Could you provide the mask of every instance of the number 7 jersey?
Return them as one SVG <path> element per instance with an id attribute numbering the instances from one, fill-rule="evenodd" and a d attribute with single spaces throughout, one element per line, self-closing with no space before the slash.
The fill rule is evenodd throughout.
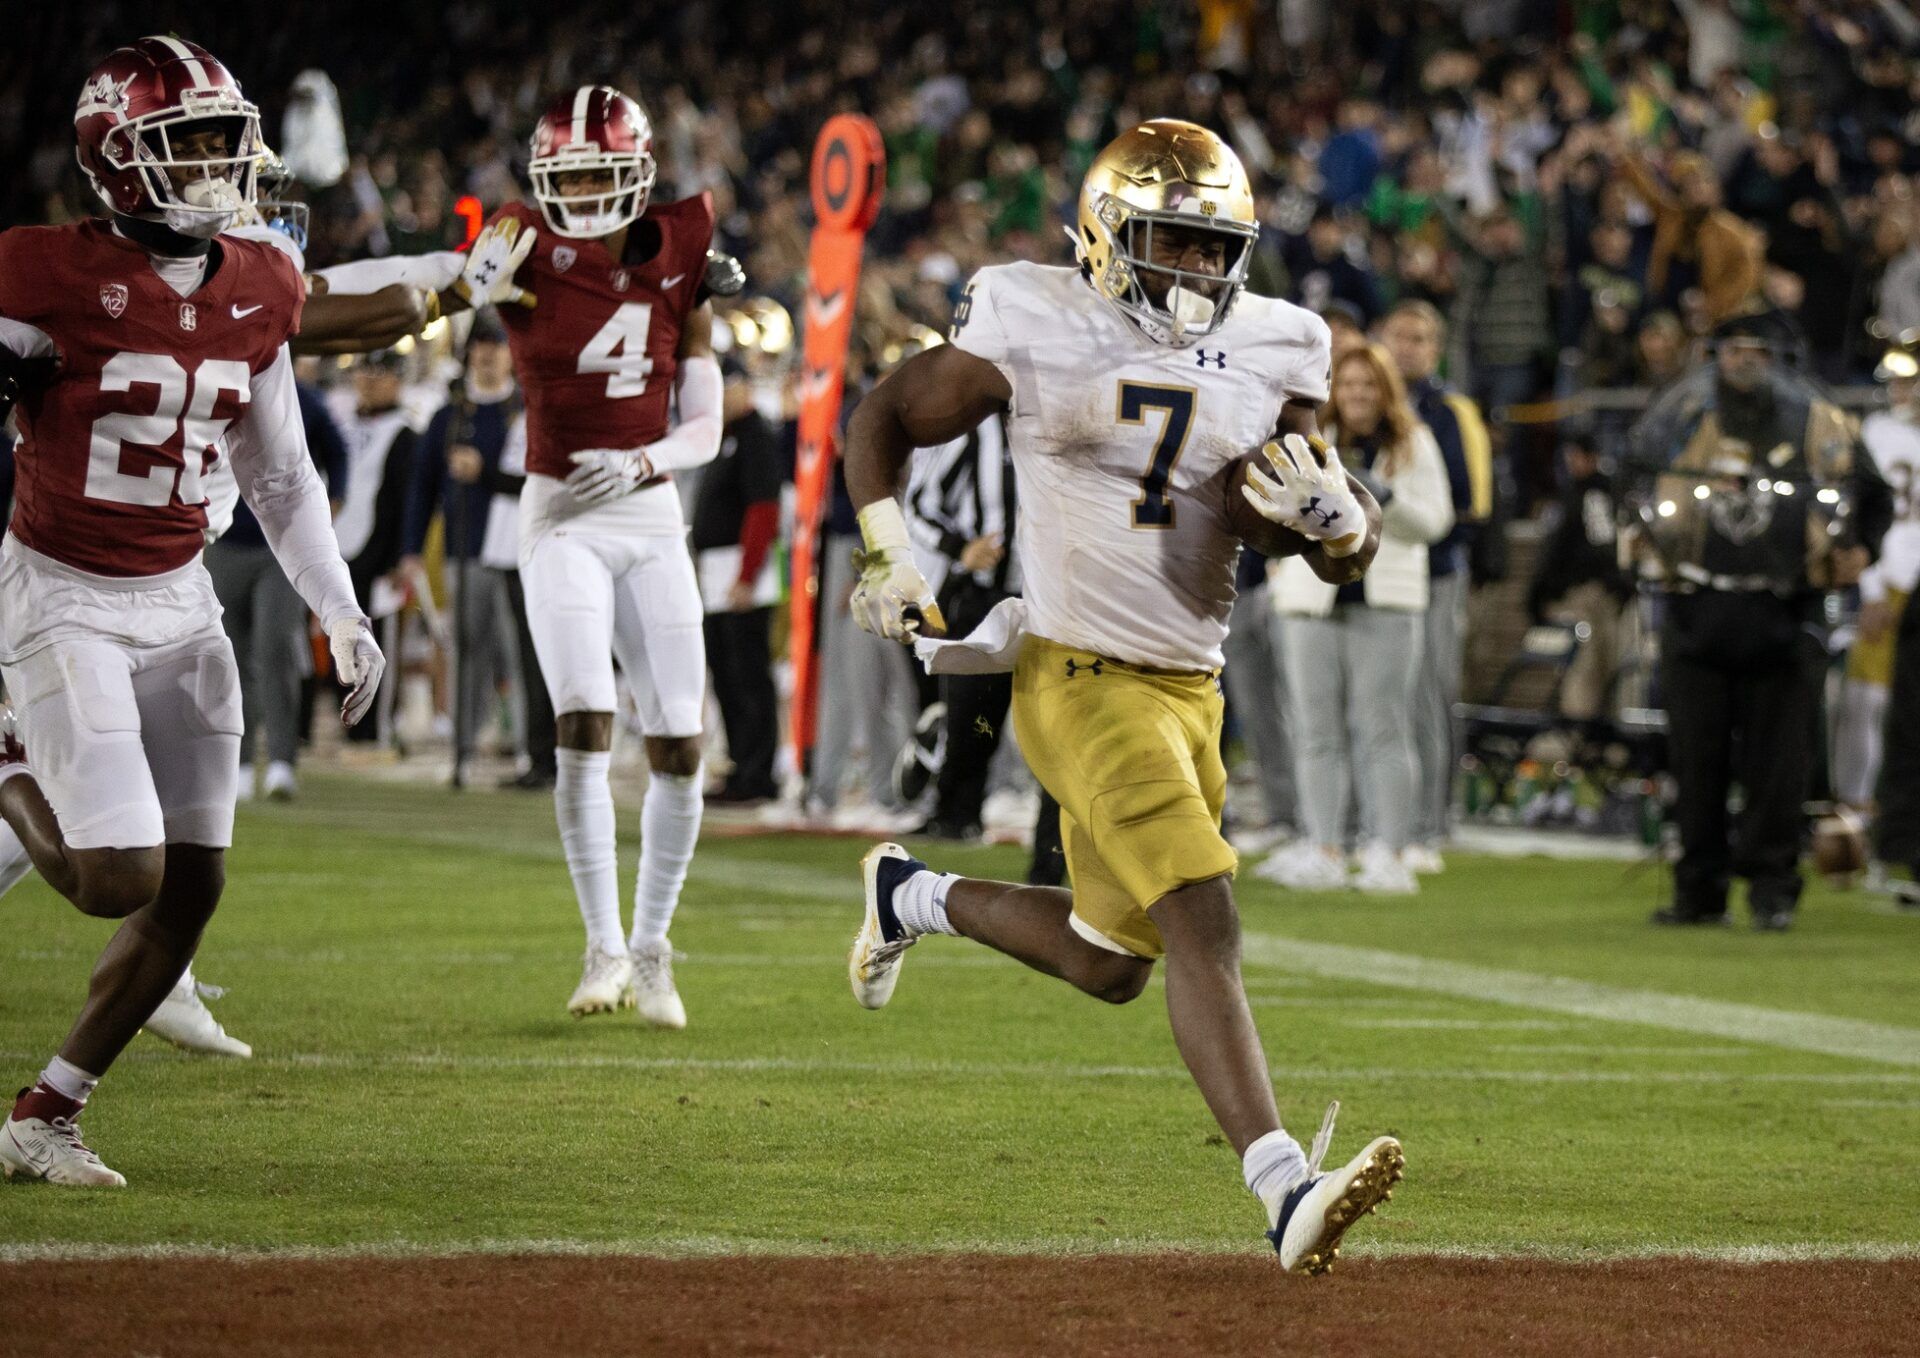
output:
<path id="1" fill-rule="evenodd" d="M 514 280 L 537 297 L 533 309 L 507 303 L 498 307 L 525 402 L 528 472 L 563 479 L 576 469 L 569 455 L 587 449 L 638 449 L 666 435 L 682 328 L 696 305 L 715 220 L 710 196 L 704 193 L 678 202 L 653 204 L 629 227 L 629 251 L 642 234 L 658 233 L 658 248 L 643 263 L 614 259 L 600 241 L 562 237 L 548 229 L 538 209 L 517 202 L 503 207 L 495 219 L 511 217 L 538 234 L 536 244 Z"/>
<path id="2" fill-rule="evenodd" d="M 1331 336 L 1318 316 L 1284 302 L 1242 292 L 1227 324 L 1192 347 L 1177 349 L 1152 343 L 1104 301 L 1075 269 L 1020 263 L 980 269 L 955 312 L 952 343 L 998 367 L 1012 387 L 1008 426 L 1021 506 L 1017 535 L 1031 633 L 1123 661 L 1169 670 L 1196 671 L 1220 668 L 1239 545 L 1225 519 L 1226 474 L 1233 461 L 1271 438 L 1287 401 L 1321 404 L 1328 396 Z"/>

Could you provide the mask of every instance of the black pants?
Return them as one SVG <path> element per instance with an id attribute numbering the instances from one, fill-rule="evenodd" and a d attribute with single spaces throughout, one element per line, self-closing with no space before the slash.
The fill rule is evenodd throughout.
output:
<path id="1" fill-rule="evenodd" d="M 1920 868 L 1920 601 L 1909 601 L 1902 615 L 1895 646 L 1894 672 L 1885 717 L 1883 759 L 1876 795 L 1878 810 L 1875 834 L 1877 856 L 1885 862 Z"/>
<path id="2" fill-rule="evenodd" d="M 773 775 L 778 736 L 778 706 L 771 666 L 770 640 L 772 608 L 762 607 L 736 612 L 708 613 L 703 621 L 706 649 L 733 769 L 726 782 L 727 794 L 740 797 L 776 797 L 779 791 Z"/>
<path id="3" fill-rule="evenodd" d="M 516 631 L 516 640 L 525 714 L 525 750 L 531 772 L 549 779 L 556 777 L 556 721 L 550 695 L 540 667 L 528 619 L 523 583 L 519 571 L 503 571 Z"/>
<path id="4" fill-rule="evenodd" d="M 1820 659 L 1817 646 L 1802 632 L 1797 606 L 1768 596 L 1705 594 L 1674 597 L 1662 638 L 1662 670 L 1682 853 L 1675 870 L 1675 908 L 1695 916 L 1724 913 L 1731 876 L 1746 877 L 1755 910 L 1792 910 L 1802 891 L 1799 863 L 1812 761 L 1811 722 L 1817 699 Z M 1744 804 L 1737 817 L 1730 816 L 1727 798 L 1735 781 L 1743 788 Z"/>
<path id="5" fill-rule="evenodd" d="M 947 742 L 944 760 L 937 776 L 934 818 L 945 825 L 971 826 L 980 824 L 992 759 L 998 749 L 1010 705 L 1013 687 L 1011 674 L 944 676 L 939 680 L 940 694 L 946 705 Z M 1007 594 L 966 580 L 949 582 L 940 604 L 952 636 L 966 637 Z"/>

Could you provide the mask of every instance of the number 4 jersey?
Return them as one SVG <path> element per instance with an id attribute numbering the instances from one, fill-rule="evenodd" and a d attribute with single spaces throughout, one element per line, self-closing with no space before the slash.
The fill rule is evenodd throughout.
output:
<path id="1" fill-rule="evenodd" d="M 29 385 L 17 407 L 20 434 L 12 537 L 47 558 L 93 575 L 124 578 L 160 575 L 191 563 L 202 549 L 207 499 L 201 481 L 220 456 L 222 439 L 252 401 L 254 380 L 275 363 L 298 322 L 305 286 L 287 257 L 269 246 L 224 235 L 216 241 L 207 279 L 186 298 L 158 276 L 145 250 L 98 219 L 70 226 L 15 228 L 0 234 L 0 338 L 17 352 L 52 359 L 51 380 Z"/>
<path id="2" fill-rule="evenodd" d="M 1149 342 L 1071 268 L 1018 263 L 979 270 L 955 312 L 953 344 L 995 364 L 1012 386 L 1009 431 L 1021 505 L 1017 535 L 1031 633 L 1131 663 L 1186 672 L 1220 667 L 1239 545 L 1224 519 L 1225 478 L 1232 461 L 1271 438 L 1286 402 L 1322 403 L 1328 396 L 1330 337 L 1325 323 L 1300 307 L 1242 292 L 1227 324 L 1192 347 L 1176 349 Z"/>
<path id="3" fill-rule="evenodd" d="M 666 435 L 682 330 L 697 304 L 715 220 L 711 200 L 705 193 L 678 202 L 653 204 L 629 228 L 626 258 L 615 260 L 600 240 L 563 238 L 549 230 L 537 208 L 510 203 L 496 217 L 512 217 L 537 234 L 537 243 L 514 280 L 538 299 L 532 309 L 509 304 L 498 307 L 525 399 L 529 482 L 525 502 L 529 537 L 553 521 L 578 513 L 559 488 L 538 478 L 564 479 L 576 469 L 570 454 L 589 449 L 640 449 Z M 679 499 L 663 476 L 657 486 L 591 510 L 595 526 L 640 531 L 681 532 Z"/>

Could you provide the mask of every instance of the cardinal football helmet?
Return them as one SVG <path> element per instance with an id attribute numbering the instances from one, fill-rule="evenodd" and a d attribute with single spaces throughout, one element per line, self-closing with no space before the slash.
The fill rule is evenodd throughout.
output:
<path id="1" fill-rule="evenodd" d="M 598 238 L 612 234 L 638 218 L 645 209 L 656 174 L 650 121 L 637 101 L 608 86 L 583 86 L 552 101 L 537 123 L 531 142 L 530 176 L 548 226 L 559 235 L 575 238 Z M 569 173 L 610 171 L 611 186 L 585 193 L 564 193 L 559 186 L 560 177 Z"/>
<path id="2" fill-rule="evenodd" d="M 1084 179 L 1079 199 L 1077 233 L 1070 231 L 1077 257 L 1094 288 L 1154 342 L 1178 348 L 1193 344 L 1224 324 L 1242 288 L 1259 231 L 1248 177 L 1237 155 L 1221 137 L 1194 123 L 1169 119 L 1147 121 L 1120 135 L 1097 154 Z M 1157 226 L 1214 232 L 1225 238 L 1225 267 L 1221 276 L 1159 265 L 1152 262 L 1152 235 Z M 1166 287 L 1144 287 L 1143 274 Z"/>
<path id="3" fill-rule="evenodd" d="M 74 114 L 78 161 L 98 194 L 115 213 L 160 221 L 180 233 L 207 238 L 226 228 L 254 200 L 256 165 L 262 151 L 259 113 L 229 71 L 203 47 L 172 37 L 154 36 L 112 51 L 92 72 L 79 95 Z M 213 124 L 226 132 L 224 155 L 186 155 L 177 142 Z M 189 176 L 184 184 L 175 183 L 176 172 Z"/>

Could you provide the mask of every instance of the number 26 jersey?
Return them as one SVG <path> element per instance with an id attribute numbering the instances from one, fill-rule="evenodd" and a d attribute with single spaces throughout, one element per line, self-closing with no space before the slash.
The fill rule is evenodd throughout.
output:
<path id="1" fill-rule="evenodd" d="M 1226 475 L 1233 461 L 1270 439 L 1286 402 L 1327 400 L 1331 336 L 1318 316 L 1287 303 L 1242 292 L 1228 322 L 1194 346 L 1180 349 L 1154 344 L 1105 302 L 1074 268 L 1018 263 L 981 269 L 969 284 L 954 317 L 953 344 L 999 367 L 1012 389 L 1008 427 L 1020 498 L 1018 538 L 1030 632 L 1124 662 L 1194 672 L 1221 667 L 1239 545 L 1225 519 Z"/>

